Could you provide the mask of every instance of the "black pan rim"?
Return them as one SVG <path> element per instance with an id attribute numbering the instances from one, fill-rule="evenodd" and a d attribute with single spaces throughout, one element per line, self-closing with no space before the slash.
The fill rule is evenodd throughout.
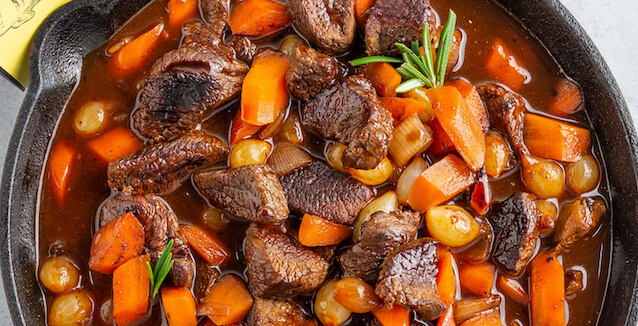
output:
<path id="1" fill-rule="evenodd" d="M 40 313 L 30 315 L 34 305 L 44 305 L 42 299 L 29 301 L 24 299 L 36 297 L 41 293 L 36 280 L 31 283 L 35 288 L 24 288 L 19 284 L 20 272 L 35 279 L 36 265 L 23 270 L 36 260 L 38 239 L 33 232 L 28 239 L 22 231 L 37 231 L 37 221 L 24 220 L 21 215 L 29 204 L 36 205 L 39 195 L 39 182 L 42 172 L 42 157 L 48 152 L 32 154 L 33 149 L 47 148 L 52 134 L 52 129 L 42 134 L 28 127 L 35 122 L 39 100 L 50 95 L 50 91 L 59 83 L 74 83 L 73 76 L 66 80 L 49 79 L 43 66 L 47 58 L 43 53 L 52 34 L 67 27 L 63 24 L 83 10 L 89 10 L 104 20 L 126 0 L 76 0 L 64 5 L 45 20 L 34 37 L 30 61 L 30 82 L 11 137 L 3 171 L 0 205 L 0 243 L 4 244 L 0 250 L 0 259 L 6 298 L 14 325 L 34 325 L 35 320 L 46 320 L 41 306 Z M 540 35 L 532 27 L 545 24 L 557 24 L 558 28 L 548 37 L 539 37 L 543 44 L 567 41 L 576 49 L 547 46 L 554 57 L 568 57 L 573 53 L 572 61 L 585 59 L 591 70 L 584 73 L 596 79 L 613 106 L 619 122 L 615 127 L 623 130 L 607 131 L 616 136 L 610 138 L 619 142 L 610 145 L 624 147 L 623 153 L 605 155 L 606 162 L 611 157 L 624 154 L 630 162 L 625 168 L 628 174 L 626 182 L 621 185 L 612 184 L 613 197 L 627 196 L 633 206 L 633 229 L 638 230 L 635 211 L 638 206 L 638 140 L 627 105 L 616 82 L 602 56 L 592 41 L 577 21 L 558 0 L 521 1 L 517 0 L 498 0 L 500 4 L 520 18 L 533 35 Z M 628 229 L 627 234 L 619 233 L 614 225 L 612 269 L 630 273 L 611 277 L 631 284 L 625 284 L 625 289 L 612 299 L 607 292 L 599 325 L 635 325 L 638 320 L 638 291 L 636 287 L 638 254 L 632 252 L 638 232 Z M 102 31 L 98 32 L 97 38 L 103 34 L 102 42 L 124 21 L 116 19 Z M 578 74 L 581 66 L 559 62 L 569 75 Z M 37 191 L 24 198 L 29 187 L 24 183 L 34 179 L 38 180 Z M 40 117 L 40 121 L 56 121 L 59 111 Z M 596 131 L 605 130 L 604 121 L 593 119 Z M 130 7 L 142 7 L 148 0 L 134 0 Z M 21 174 L 25 172 L 38 171 L 30 179 Z M 82 48 L 78 53 L 83 54 L 93 49 Z M 73 87 L 67 84 L 66 90 L 69 94 Z M 90 44 L 96 47 L 100 40 L 95 40 Z M 526 19 L 521 16 L 532 16 L 538 19 Z M 29 251 L 29 245 L 36 247 Z"/>

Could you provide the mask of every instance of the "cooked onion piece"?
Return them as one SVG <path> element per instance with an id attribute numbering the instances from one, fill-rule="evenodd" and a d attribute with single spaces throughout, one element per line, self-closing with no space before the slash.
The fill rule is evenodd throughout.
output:
<path id="1" fill-rule="evenodd" d="M 590 154 L 585 154 L 577 162 L 569 164 L 566 169 L 566 183 L 570 190 L 577 195 L 579 195 L 592 190 L 597 186 L 600 178 L 600 170 L 596 159 Z"/>
<path id="2" fill-rule="evenodd" d="M 423 124 L 416 114 L 406 118 L 406 119 L 394 129 L 392 141 L 389 148 L 389 152 L 393 159 L 394 159 L 398 166 L 403 166 L 407 164 L 414 155 L 421 153 L 427 149 L 432 144 L 433 138 L 433 133 L 429 126 Z"/>
<path id="3" fill-rule="evenodd" d="M 394 191 L 389 191 L 375 199 L 371 201 L 361 210 L 356 219 L 354 225 L 353 239 L 357 241 L 360 235 L 361 229 L 362 224 L 370 219 L 371 215 L 377 212 L 382 211 L 388 213 L 393 211 L 397 211 L 399 207 L 397 195 Z"/>
<path id="4" fill-rule="evenodd" d="M 75 115 L 74 127 L 77 132 L 84 134 L 95 134 L 104 128 L 108 114 L 108 107 L 106 103 L 96 101 L 85 104 Z"/>
<path id="5" fill-rule="evenodd" d="M 347 170 L 353 177 L 365 184 L 374 186 L 379 185 L 385 182 L 392 176 L 394 167 L 390 161 L 386 156 L 374 169 L 368 170 L 362 170 L 351 168 Z"/>
<path id="6" fill-rule="evenodd" d="M 565 174 L 561 165 L 552 161 L 539 158 L 532 158 L 528 159 L 523 159 L 522 170 L 522 179 L 527 187 L 532 193 L 541 198 L 548 198 L 559 197 L 564 191 Z"/>
<path id="7" fill-rule="evenodd" d="M 419 156 L 420 157 L 415 157 L 412 161 L 401 174 L 397 182 L 396 191 L 399 201 L 403 205 L 407 205 L 407 201 L 410 190 L 413 184 L 419 175 L 427 168 L 427 164 L 423 158 Z"/>
<path id="8" fill-rule="evenodd" d="M 380 307 L 384 302 L 376 295 L 374 287 L 357 278 L 346 278 L 337 282 L 334 287 L 335 288 L 334 299 L 350 311 L 356 313 L 366 313 Z"/>
<path id="9" fill-rule="evenodd" d="M 486 146 L 485 161 L 485 165 L 486 173 L 493 178 L 497 179 L 507 168 L 511 155 L 510 149 L 504 137 L 495 131 L 489 131 L 485 137 Z"/>
<path id="10" fill-rule="evenodd" d="M 39 279 L 43 286 L 52 292 L 58 294 L 69 292 L 78 285 L 80 276 L 80 271 L 77 266 L 68 259 L 64 257 L 51 257 L 44 262 L 40 268 L 39 275 Z"/>
<path id="11" fill-rule="evenodd" d="M 347 172 L 343 165 L 343 161 L 342 160 L 345 149 L 346 151 L 346 146 L 342 144 L 338 143 L 334 143 L 326 146 L 329 146 L 325 152 L 325 156 L 327 160 L 332 166 L 332 167 L 341 172 Z"/>
<path id="12" fill-rule="evenodd" d="M 288 143 L 277 143 L 274 148 L 267 162 L 271 165 L 278 176 L 284 175 L 296 169 L 312 162 L 312 157 L 302 149 L 296 145 Z"/>
<path id="13" fill-rule="evenodd" d="M 48 319 L 48 324 L 51 326 L 86 325 L 89 323 L 93 312 L 93 301 L 87 292 L 82 290 L 75 290 L 54 299 L 50 307 Z"/>
<path id="14" fill-rule="evenodd" d="M 262 140 L 248 139 L 246 140 L 241 140 L 232 148 L 229 159 L 231 168 L 235 168 L 246 165 L 255 164 L 261 164 L 265 163 L 271 151 L 271 144 Z"/>
<path id="15" fill-rule="evenodd" d="M 321 288 L 317 292 L 314 304 L 314 312 L 323 325 L 330 326 L 338 326 L 342 324 L 350 317 L 351 313 L 350 311 L 340 304 L 334 299 L 336 280 L 331 280 L 324 283 Z"/>
<path id="16" fill-rule="evenodd" d="M 480 235 L 480 228 L 473 216 L 461 207 L 454 205 L 444 205 L 430 208 L 425 215 L 426 223 L 429 233 L 443 244 L 452 247 L 460 247 L 470 243 Z"/>

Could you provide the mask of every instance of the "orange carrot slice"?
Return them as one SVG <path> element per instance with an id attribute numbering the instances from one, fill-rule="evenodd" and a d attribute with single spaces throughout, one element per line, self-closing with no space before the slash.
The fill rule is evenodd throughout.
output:
<path id="1" fill-rule="evenodd" d="M 144 228 L 131 212 L 117 218 L 98 230 L 93 238 L 90 251 L 89 268 L 104 274 L 111 274 L 117 268 L 131 259 L 140 255 L 144 249 L 145 237 Z"/>
<path id="2" fill-rule="evenodd" d="M 207 315 L 216 325 L 226 325 L 236 323 L 241 321 L 248 315 L 253 303 L 253 299 L 243 281 L 237 276 L 230 274 L 226 274 L 213 285 L 206 296 L 201 301 L 197 309 L 197 315 Z"/>
<path id="3" fill-rule="evenodd" d="M 410 310 L 409 310 L 398 305 L 393 305 L 391 309 L 388 309 L 385 305 L 371 312 L 383 326 L 409 326 L 411 321 L 410 320 Z"/>
<path id="4" fill-rule="evenodd" d="M 148 30 L 131 41 L 123 45 L 109 60 L 111 68 L 116 76 L 121 77 L 127 77 L 138 71 L 149 62 L 160 41 L 160 36 L 163 35 L 164 29 L 164 23 L 158 23 Z"/>
<path id="5" fill-rule="evenodd" d="M 142 148 L 141 143 L 135 135 L 127 129 L 123 127 L 117 127 L 95 138 L 87 143 L 87 146 L 94 155 L 101 160 L 107 163 L 115 161 Z"/>
<path id="6" fill-rule="evenodd" d="M 70 181 L 72 169 L 76 154 L 74 147 L 70 142 L 60 142 L 55 145 L 50 155 L 48 166 L 49 177 L 51 181 L 53 194 L 59 203 L 63 203 L 66 194 L 68 190 L 69 181 Z"/>
<path id="7" fill-rule="evenodd" d="M 520 63 L 515 57 L 512 51 L 507 47 L 503 41 L 497 38 L 492 43 L 491 49 L 486 58 L 485 69 L 499 81 L 506 85 L 514 91 L 517 92 L 529 78 L 529 73 Z"/>
<path id="8" fill-rule="evenodd" d="M 167 9 L 169 21 L 169 26 L 171 30 L 175 31 L 179 31 L 186 21 L 190 19 L 195 17 L 198 13 L 198 0 L 169 0 L 167 4 Z"/>
<path id="9" fill-rule="evenodd" d="M 531 305 L 531 314 L 532 326 L 544 326 L 548 325 L 555 326 L 564 326 L 566 323 L 565 308 L 565 295 L 564 270 L 562 265 L 558 260 L 556 256 L 549 253 L 542 253 L 533 259 L 530 265 L 530 283 Z"/>
<path id="10" fill-rule="evenodd" d="M 566 123 L 550 118 L 534 114 L 526 114 L 524 121 L 524 141 L 531 154 L 545 158 L 566 162 L 576 162 L 588 151 L 591 146 L 591 135 L 589 130 Z"/>
<path id="11" fill-rule="evenodd" d="M 447 251 L 441 258 L 438 263 L 437 288 L 440 296 L 443 301 L 449 308 L 454 301 L 456 296 L 456 279 L 454 269 L 454 259 L 451 252 Z"/>
<path id="12" fill-rule="evenodd" d="M 581 106 L 583 102 L 583 95 L 578 85 L 574 82 L 568 79 L 561 79 L 557 84 L 554 89 L 556 92 L 550 99 L 548 105 L 548 113 L 558 116 L 564 117 L 578 110 Z"/>
<path id="13" fill-rule="evenodd" d="M 396 96 L 396 88 L 400 85 L 402 78 L 400 74 L 396 71 L 394 67 L 387 63 L 372 63 L 361 66 L 362 74 L 371 81 L 378 94 L 379 95 L 384 97 L 391 96 Z"/>
<path id="14" fill-rule="evenodd" d="M 181 225 L 180 230 L 182 234 L 186 239 L 194 250 L 210 265 L 221 266 L 230 259 L 230 252 L 222 242 L 213 235 L 200 226 L 192 225 Z"/>
<path id="15" fill-rule="evenodd" d="M 150 260 L 148 255 L 144 255 L 130 260 L 117 268 L 113 274 L 113 316 L 117 325 L 127 325 L 139 319 L 147 314 L 149 308 L 150 290 L 150 278 L 147 263 Z"/>
<path id="16" fill-rule="evenodd" d="M 261 36 L 275 32 L 284 28 L 289 24 L 289 18 L 286 12 L 286 8 L 282 4 L 269 0 L 244 0 L 235 6 L 230 16 L 229 25 L 233 33 L 241 35 L 252 36 Z"/>
<path id="17" fill-rule="evenodd" d="M 162 303 L 169 326 L 197 326 L 196 304 L 192 294 L 189 289 L 174 287 L 163 287 L 161 291 L 161 297 Z"/>
<path id="18" fill-rule="evenodd" d="M 495 266 L 489 262 L 484 262 L 479 264 L 465 263 L 459 267 L 459 277 L 461 288 L 464 292 L 477 296 L 486 297 L 490 295 L 495 276 Z"/>

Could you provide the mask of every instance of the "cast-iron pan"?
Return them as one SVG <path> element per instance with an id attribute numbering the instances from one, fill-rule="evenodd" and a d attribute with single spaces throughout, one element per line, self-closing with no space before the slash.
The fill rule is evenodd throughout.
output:
<path id="1" fill-rule="evenodd" d="M 36 279 L 36 266 L 38 245 L 36 216 L 39 187 L 48 146 L 63 107 L 79 78 L 83 56 L 107 40 L 110 35 L 149 0 L 75 0 L 60 8 L 45 21 L 36 34 L 31 50 L 30 71 L 30 83 L 9 146 L 2 181 L 0 209 L 0 257 L 6 297 L 14 324 L 22 326 L 44 325 L 46 320 L 43 297 Z M 617 85 L 602 57 L 590 39 L 568 11 L 556 0 L 498 0 L 503 6 L 514 14 L 550 51 L 565 71 L 583 87 L 588 113 L 601 143 L 613 199 L 613 245 L 611 275 L 599 324 L 636 326 L 638 320 L 636 290 L 638 251 L 635 244 L 638 233 L 638 222 L 636 211 L 638 207 L 637 163 L 638 143 L 630 115 Z"/>

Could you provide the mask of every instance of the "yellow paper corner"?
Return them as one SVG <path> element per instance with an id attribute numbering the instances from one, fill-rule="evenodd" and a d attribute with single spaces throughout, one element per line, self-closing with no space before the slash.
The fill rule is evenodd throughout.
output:
<path id="1" fill-rule="evenodd" d="M 70 0 L 0 0 L 0 50 L 0 66 L 24 86 L 27 86 L 28 80 L 28 63 L 32 38 L 37 29 L 47 16 L 48 16 L 56 9 Z"/>

